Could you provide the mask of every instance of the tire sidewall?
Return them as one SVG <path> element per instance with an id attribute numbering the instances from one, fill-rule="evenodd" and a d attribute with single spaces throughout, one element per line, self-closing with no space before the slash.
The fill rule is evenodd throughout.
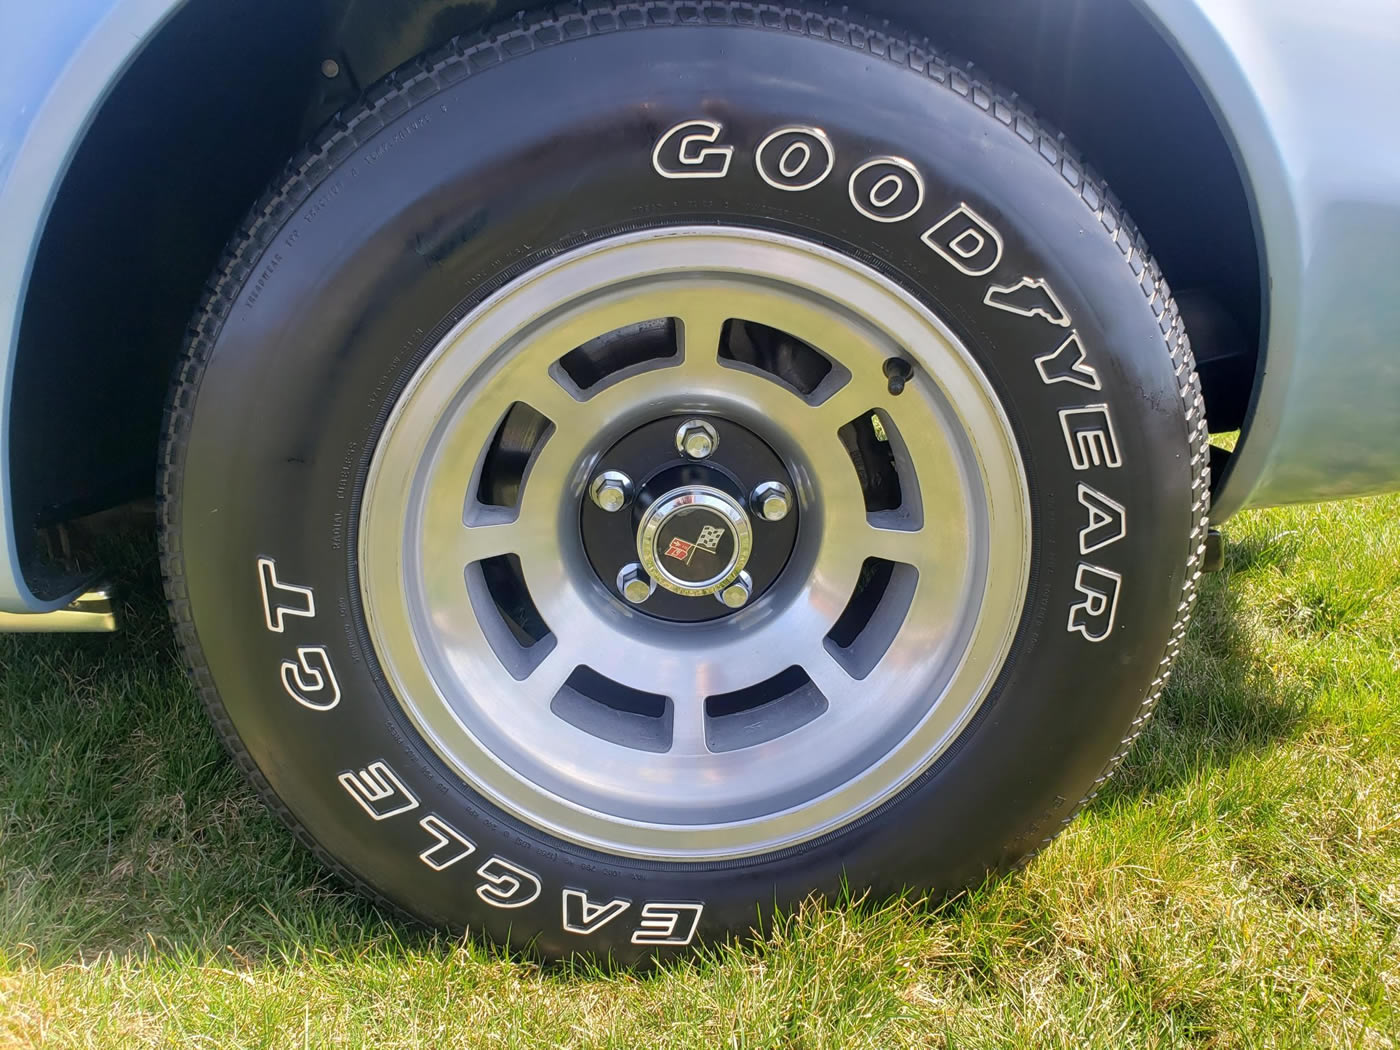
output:
<path id="1" fill-rule="evenodd" d="M 330 145 L 261 219 L 223 283 L 177 477 L 183 576 L 201 652 L 236 735 L 292 818 L 353 875 L 422 919 L 556 952 L 585 949 L 629 958 L 689 941 L 693 915 L 700 935 L 745 929 L 763 911 L 848 883 L 880 892 L 958 887 L 1025 854 L 1078 803 L 1119 745 L 1156 677 L 1182 601 L 1193 500 L 1190 443 L 1173 362 L 1162 341 L 1161 310 L 1074 183 L 973 87 L 961 93 L 943 66 L 921 73 L 857 49 L 795 34 L 729 26 L 623 31 L 536 49 L 456 79 L 440 74 L 412 106 L 406 89 Z M 676 224 L 716 222 L 792 234 L 840 250 L 886 274 L 928 304 L 961 338 L 1001 400 L 1024 458 L 1034 530 L 1031 584 L 1011 657 L 974 722 L 928 772 L 895 800 L 838 833 L 771 856 L 720 864 L 665 865 L 595 854 L 536 831 L 492 807 L 454 777 L 412 729 L 379 672 L 364 623 L 354 556 L 364 476 L 389 410 L 418 363 L 475 302 L 558 252 L 614 234 Z M 831 174 L 810 190 L 784 192 L 760 178 L 754 152 L 776 128 L 819 125 L 835 148 Z M 923 204 L 902 222 L 875 222 L 853 206 L 849 179 L 860 166 L 880 156 L 904 159 L 923 179 Z M 661 178 L 654 153 L 670 128 L 701 119 L 719 126 L 714 145 L 733 148 L 723 179 Z M 986 275 L 964 274 L 920 236 L 964 205 L 1001 236 L 1000 262 Z M 324 649 L 342 698 L 324 712 L 292 702 L 282 684 L 282 666 L 306 647 Z M 1110 636 L 1100 642 L 1069 629 L 1084 564 L 1120 579 Z M 1062 413 L 1107 405 L 1118 464 L 1075 469 Z M 1072 325 L 989 307 L 987 292 L 1027 281 L 1048 282 Z M 257 562 L 271 559 L 282 582 L 314 591 L 316 616 L 287 616 L 270 631 Z M 1045 381 L 1035 363 L 1074 333 L 1101 388 Z M 1124 536 L 1086 555 L 1083 484 L 1123 507 Z M 345 783 L 382 763 L 414 807 L 380 818 Z M 522 883 L 505 908 L 491 896 L 503 877 Z M 442 844 L 445 826 L 473 847 Z"/>

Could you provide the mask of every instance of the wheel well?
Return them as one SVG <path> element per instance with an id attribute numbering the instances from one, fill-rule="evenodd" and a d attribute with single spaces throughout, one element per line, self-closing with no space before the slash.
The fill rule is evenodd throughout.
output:
<path id="1" fill-rule="evenodd" d="M 417 53 L 530 6 L 517 0 L 333 0 L 288 5 L 279 0 L 188 0 L 139 55 L 98 111 L 61 186 L 41 239 L 23 309 L 12 399 L 11 448 L 12 502 L 26 578 L 37 595 L 52 591 L 57 574 L 46 566 L 35 529 L 151 493 L 160 423 L 170 373 L 205 283 L 240 218 L 296 147 L 359 91 Z M 855 7 L 928 35 L 937 46 L 972 61 L 1060 127 L 1105 177 L 1142 230 L 1177 293 L 1196 346 L 1212 430 L 1236 429 L 1244 417 L 1259 355 L 1261 327 L 1261 271 L 1251 206 L 1229 142 L 1180 59 L 1130 0 L 1072 0 L 1052 6 L 1037 0 L 863 0 Z"/>

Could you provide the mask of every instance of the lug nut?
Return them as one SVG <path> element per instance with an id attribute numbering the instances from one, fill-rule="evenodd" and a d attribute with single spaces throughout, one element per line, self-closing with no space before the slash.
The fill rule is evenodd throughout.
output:
<path id="1" fill-rule="evenodd" d="M 756 486 L 750 497 L 750 504 L 755 513 L 768 522 L 777 522 L 783 520 L 789 513 L 792 507 L 792 494 L 785 484 L 774 481 L 769 481 Z"/>
<path id="2" fill-rule="evenodd" d="M 702 460 L 710 457 L 718 446 L 719 440 L 716 430 L 710 423 L 699 419 L 692 419 L 681 424 L 676 433 L 676 446 L 678 451 L 691 459 Z"/>
<path id="3" fill-rule="evenodd" d="M 741 573 L 738 579 L 722 590 L 717 596 L 722 603 L 729 608 L 734 609 L 740 608 L 747 604 L 751 595 L 752 583 L 747 573 Z"/>
<path id="4" fill-rule="evenodd" d="M 637 563 L 626 565 L 620 572 L 617 579 L 618 590 L 630 604 L 643 604 L 655 590 L 655 584 Z"/>
<path id="5" fill-rule="evenodd" d="M 632 483 L 628 475 L 615 471 L 605 471 L 597 476 L 590 485 L 589 493 L 593 503 L 598 507 L 608 513 L 615 513 L 624 509 L 631 500 L 632 492 Z"/>

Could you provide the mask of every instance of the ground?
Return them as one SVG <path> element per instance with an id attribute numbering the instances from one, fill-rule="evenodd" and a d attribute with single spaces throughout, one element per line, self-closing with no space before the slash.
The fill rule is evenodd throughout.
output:
<path id="1" fill-rule="evenodd" d="M 982 1047 L 1393 1047 L 1400 1039 L 1400 497 L 1354 503 L 1249 513 L 1227 524 L 1227 569 L 1207 581 L 1187 649 L 1156 717 L 1114 782 L 1061 838 L 1025 870 L 944 902 L 844 902 L 803 908 L 762 943 L 732 946 L 650 974 L 606 974 L 583 966 L 547 967 L 392 921 L 327 875 L 247 791 L 206 725 L 176 660 L 155 586 L 149 544 L 136 544 L 128 558 L 126 632 L 114 637 L 0 638 L 0 1046 L 438 1046 L 895 1048 Z"/>

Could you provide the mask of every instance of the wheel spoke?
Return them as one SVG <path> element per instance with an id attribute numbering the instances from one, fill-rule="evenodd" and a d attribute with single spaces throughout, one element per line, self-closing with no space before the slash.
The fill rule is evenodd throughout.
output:
<path id="1" fill-rule="evenodd" d="M 672 707 L 672 741 L 669 753 L 674 756 L 702 756 L 710 753 L 706 741 L 705 700 L 700 695 L 692 694 L 671 697 Z"/>
<path id="2" fill-rule="evenodd" d="M 868 526 L 861 537 L 859 548 L 864 552 L 864 556 L 878 558 L 891 562 L 907 564 L 920 568 L 929 562 L 930 551 L 929 546 L 930 540 L 923 529 L 909 531 Z"/>
<path id="3" fill-rule="evenodd" d="M 521 527 L 519 521 L 461 527 L 451 561 L 465 566 L 475 562 L 510 554 L 519 555 L 527 531 Z"/>
<path id="4" fill-rule="evenodd" d="M 549 522 L 542 523 L 535 517 L 522 515 L 514 521 L 495 524 L 481 524 L 470 526 L 456 526 L 454 536 L 438 550 L 443 551 L 442 561 L 456 567 L 464 567 L 472 563 L 504 555 L 516 555 L 524 566 L 539 571 L 540 566 L 554 564 L 558 559 L 554 534 Z"/>
<path id="5" fill-rule="evenodd" d="M 581 414 L 587 414 L 586 403 L 579 401 L 554 374 L 547 373 L 533 377 L 524 400 L 531 407 L 549 419 L 556 429 L 568 426 Z"/>
<path id="6" fill-rule="evenodd" d="M 719 352 L 725 324 L 731 318 L 722 300 L 713 295 L 700 292 L 678 296 L 678 334 L 685 370 L 692 375 L 719 372 L 722 367 L 719 363 Z"/>
<path id="7" fill-rule="evenodd" d="M 783 424 L 801 444 L 817 472 L 836 482 L 839 489 L 848 491 L 839 499 L 861 498 L 859 480 L 852 466 L 849 454 L 840 440 L 839 431 L 852 420 L 863 417 L 880 404 L 883 387 L 873 388 L 852 376 L 818 404 L 798 407 L 793 411 L 784 413 Z M 813 395 L 820 396 L 828 384 L 825 380 Z"/>
<path id="8" fill-rule="evenodd" d="M 873 411 L 884 408 L 890 399 L 885 384 L 871 382 L 868 377 L 852 377 L 852 379 L 815 407 L 813 412 L 820 417 L 822 426 L 837 430 L 856 419 L 867 416 Z"/>
<path id="9" fill-rule="evenodd" d="M 531 376 L 523 401 L 550 421 L 552 428 L 539 454 L 539 459 L 532 467 L 532 474 L 537 470 L 545 456 L 559 453 L 561 445 L 571 456 L 593 438 L 607 422 L 606 409 L 600 397 L 579 401 L 554 374 L 545 373 Z"/>
<path id="10" fill-rule="evenodd" d="M 855 680 L 834 659 L 822 643 L 807 646 L 799 657 L 798 664 L 830 704 L 844 703 L 854 692 Z"/>
<path id="11" fill-rule="evenodd" d="M 561 640 L 556 638 L 555 646 L 533 669 L 528 676 L 518 687 L 524 701 L 531 704 L 546 707 L 551 703 L 577 668 L 583 663 L 582 654 L 575 642 L 571 640 Z"/>
<path id="12" fill-rule="evenodd" d="M 435 542 L 437 566 L 461 569 L 476 562 L 506 555 L 516 555 L 525 571 L 546 579 L 558 570 L 557 540 L 551 522 L 541 520 L 539 516 L 522 514 L 512 521 L 465 526 L 457 524 L 452 527 L 452 536 Z"/>

